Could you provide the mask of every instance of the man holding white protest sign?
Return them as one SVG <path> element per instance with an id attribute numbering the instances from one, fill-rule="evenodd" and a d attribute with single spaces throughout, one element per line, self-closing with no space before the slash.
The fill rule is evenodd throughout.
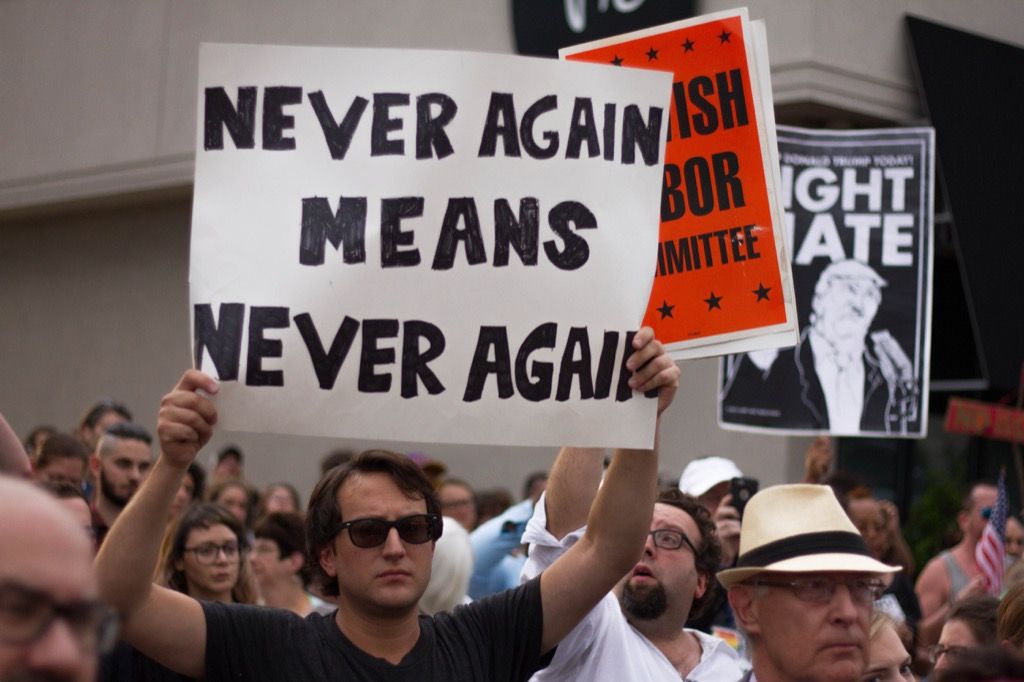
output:
<path id="1" fill-rule="evenodd" d="M 637 561 L 650 525 L 657 479 L 657 456 L 654 450 L 618 450 L 591 510 L 585 536 L 539 577 L 513 590 L 434 617 L 419 616 L 417 604 L 429 580 L 433 544 L 439 535 L 440 507 L 435 493 L 411 459 L 381 451 L 370 451 L 327 474 L 312 495 L 307 523 L 311 557 L 338 595 L 340 609 L 331 616 L 310 616 L 306 621 L 289 612 L 244 606 L 205 604 L 150 582 L 168 509 L 189 465 L 212 434 L 218 416 L 213 401 L 220 384 L 200 372 L 190 369 L 162 402 L 158 427 L 162 454 L 142 489 L 112 528 L 96 563 L 102 595 L 123 614 L 125 639 L 149 657 L 182 674 L 209 679 L 329 679 L 451 680 L 525 679 L 548 662 L 545 656 Z M 680 371 L 646 327 L 633 338 L 634 351 L 627 361 L 631 390 L 658 391 L 658 417 L 674 398 Z"/>
<path id="2" fill-rule="evenodd" d="M 657 475 L 657 420 L 674 397 L 680 372 L 648 327 L 636 333 L 653 276 L 669 75 L 492 55 L 384 50 L 205 45 L 200 54 L 199 120 L 190 282 L 195 365 L 163 399 L 158 426 L 162 453 L 147 482 L 112 530 L 96 563 L 103 595 L 123 613 L 127 642 L 173 671 L 208 679 L 524 680 L 547 663 L 547 655 L 638 559 L 651 518 Z M 311 565 L 340 608 L 332 615 L 301 619 L 294 614 L 227 604 L 204 604 L 150 583 L 161 528 L 186 470 L 216 425 L 231 429 L 432 442 L 599 445 L 619 448 L 578 543 L 539 577 L 517 588 L 429 618 L 418 613 L 442 525 L 438 495 L 412 459 L 375 449 L 327 472 L 311 496 L 306 525 Z"/>

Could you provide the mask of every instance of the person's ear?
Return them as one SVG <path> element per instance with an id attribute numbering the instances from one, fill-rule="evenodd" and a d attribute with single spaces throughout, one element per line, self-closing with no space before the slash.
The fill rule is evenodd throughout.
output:
<path id="1" fill-rule="evenodd" d="M 305 562 L 305 559 L 302 553 L 295 551 L 287 559 L 290 570 L 294 573 L 296 573 L 300 571 Z"/>
<path id="2" fill-rule="evenodd" d="M 101 466 L 101 460 L 98 454 L 94 453 L 89 456 L 89 469 L 91 473 L 94 477 L 98 477 L 100 472 Z"/>
<path id="3" fill-rule="evenodd" d="M 753 594 L 755 587 L 741 584 L 730 587 L 727 594 L 729 603 L 733 611 L 737 624 L 741 626 L 743 630 L 749 634 L 760 634 L 758 603 Z"/>
<path id="4" fill-rule="evenodd" d="M 957 516 L 958 524 L 959 529 L 964 532 L 966 527 L 969 525 L 971 514 L 971 512 L 967 511 L 960 511 Z"/>
<path id="5" fill-rule="evenodd" d="M 318 557 L 318 561 L 321 568 L 330 578 L 337 578 L 336 555 L 333 544 L 329 544 L 319 550 Z"/>
<path id="6" fill-rule="evenodd" d="M 694 600 L 700 599 L 706 592 L 708 588 L 709 577 L 702 573 L 698 573 L 698 579 L 693 596 Z"/>

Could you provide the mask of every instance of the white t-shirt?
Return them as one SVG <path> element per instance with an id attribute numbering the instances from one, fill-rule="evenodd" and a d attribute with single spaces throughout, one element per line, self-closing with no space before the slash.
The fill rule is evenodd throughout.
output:
<path id="1" fill-rule="evenodd" d="M 587 680 L 625 682 L 643 682 L 663 680 L 679 681 L 681 675 L 661 651 L 627 621 L 614 594 L 608 593 L 598 604 L 560 643 L 550 665 L 533 676 L 530 682 L 549 682 L 557 680 Z M 529 557 L 520 577 L 524 581 L 533 578 L 549 566 L 583 535 L 585 528 L 570 533 L 560 542 L 547 531 L 544 498 L 537 504 L 523 536 L 523 542 L 530 544 Z M 699 663 L 684 679 L 688 682 L 737 682 L 745 674 L 743 663 L 736 652 L 723 640 L 695 630 L 684 629 L 698 638 L 702 651 Z"/>

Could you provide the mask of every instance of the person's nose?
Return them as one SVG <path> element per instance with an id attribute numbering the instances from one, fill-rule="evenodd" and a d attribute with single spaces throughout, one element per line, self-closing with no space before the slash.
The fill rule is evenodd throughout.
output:
<path id="1" fill-rule="evenodd" d="M 87 673 L 96 662 L 82 650 L 82 645 L 66 621 L 61 618 L 56 618 L 42 635 L 31 643 L 26 662 L 30 671 L 34 673 L 46 673 L 54 677 L 73 679 L 88 679 Z"/>
<path id="2" fill-rule="evenodd" d="M 648 533 L 645 541 L 644 554 L 646 556 L 653 556 L 655 552 L 656 548 L 654 541 L 654 537 L 652 533 Z"/>
<path id="3" fill-rule="evenodd" d="M 399 535 L 397 528 L 390 528 L 383 547 L 383 552 L 386 557 L 401 557 L 407 552 L 404 544 Z"/>
<path id="4" fill-rule="evenodd" d="M 855 622 L 859 614 L 858 606 L 848 586 L 844 584 L 837 584 L 835 588 L 830 605 L 830 613 L 833 621 L 839 623 L 850 623 Z"/>

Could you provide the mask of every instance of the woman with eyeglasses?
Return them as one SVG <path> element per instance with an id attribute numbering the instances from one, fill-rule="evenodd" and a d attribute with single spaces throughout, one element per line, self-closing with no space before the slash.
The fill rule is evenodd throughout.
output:
<path id="1" fill-rule="evenodd" d="M 256 593 L 251 576 L 247 554 L 248 545 L 245 530 L 234 514 L 218 504 L 204 503 L 188 507 L 177 524 L 168 531 L 171 540 L 161 561 L 157 581 L 200 600 L 228 603 L 256 603 Z"/>
<path id="2" fill-rule="evenodd" d="M 861 682 L 917 682 L 911 670 L 912 659 L 896 630 L 896 622 L 884 613 L 876 610 L 873 614 L 869 634 L 869 658 L 866 670 L 861 678 Z"/>
<path id="3" fill-rule="evenodd" d="M 965 651 L 996 645 L 996 617 L 999 599 L 988 595 L 979 595 L 961 599 L 954 603 L 940 633 L 939 642 L 931 649 L 931 659 L 936 671 L 943 669 Z"/>
<path id="4" fill-rule="evenodd" d="M 154 581 L 199 600 L 251 604 L 257 603 L 256 592 L 249 568 L 245 530 L 232 513 L 219 505 L 211 503 L 197 503 L 186 508 L 176 523 L 168 527 L 161 550 L 161 557 L 155 572 Z M 123 642 L 110 656 L 102 662 L 100 681 L 177 682 L 188 679 L 163 667 Z"/>

